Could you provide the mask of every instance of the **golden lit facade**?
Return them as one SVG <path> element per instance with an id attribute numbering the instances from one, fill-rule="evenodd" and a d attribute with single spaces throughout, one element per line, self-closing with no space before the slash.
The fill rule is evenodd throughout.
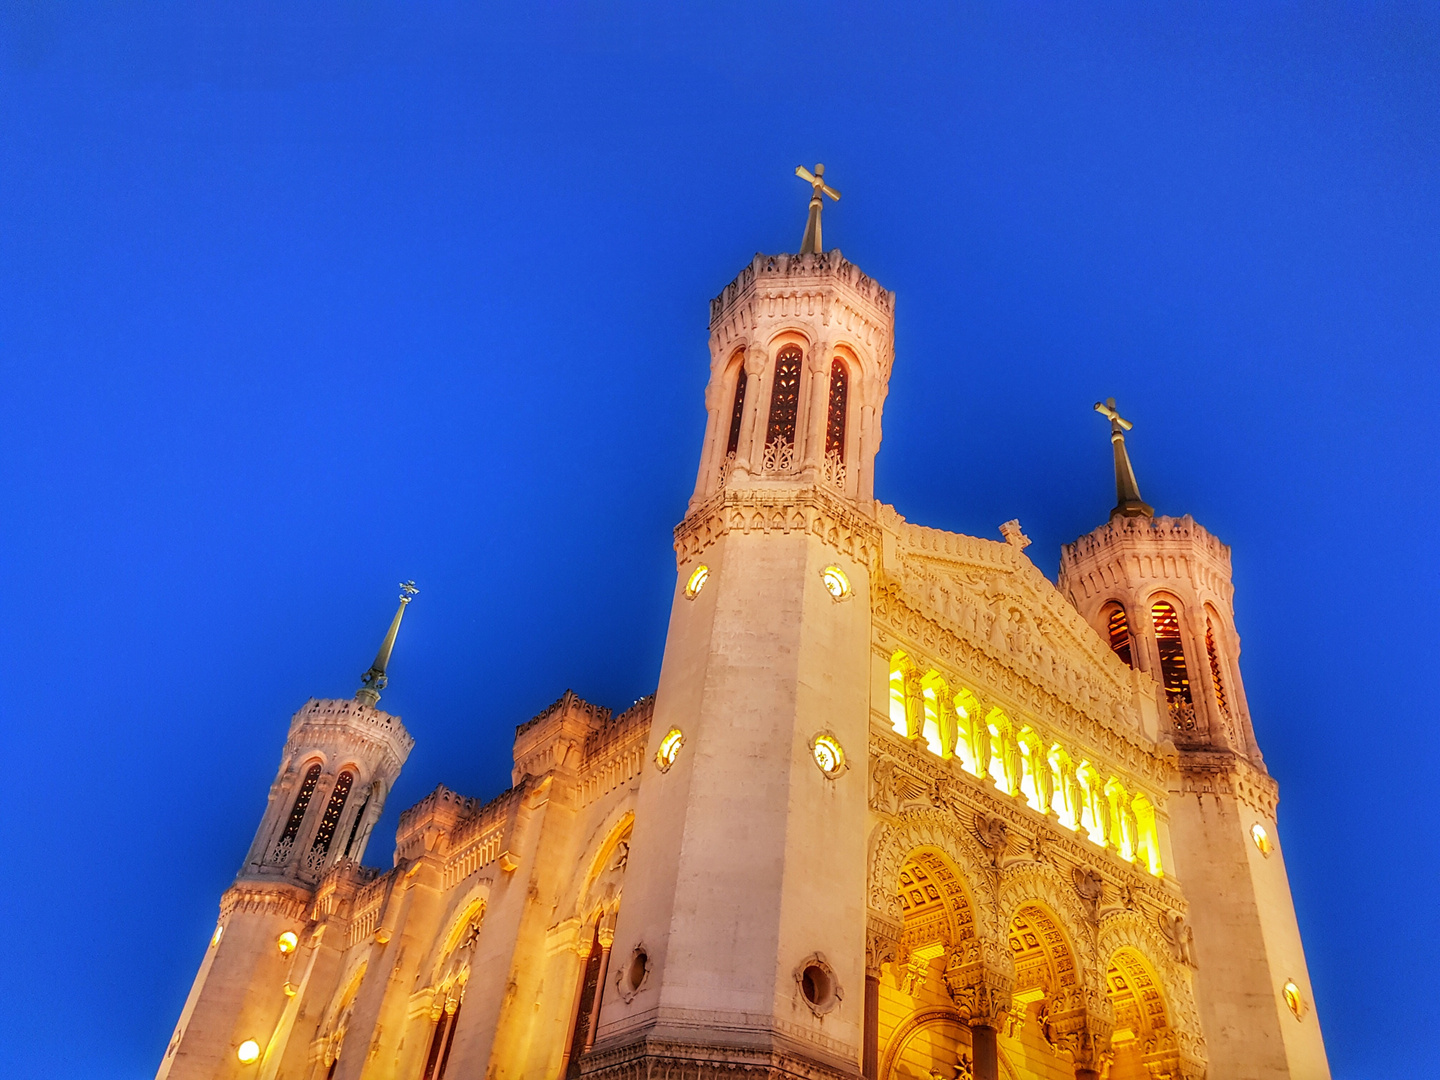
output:
<path id="1" fill-rule="evenodd" d="M 402 814 L 389 869 L 361 864 L 370 831 L 412 743 L 400 720 L 376 708 L 400 612 L 356 701 L 311 701 L 295 716 L 261 827 L 221 911 L 158 1078 L 548 1080 L 666 1075 L 927 1080 L 1185 1080 L 1328 1076 L 1275 825 L 1276 790 L 1256 747 L 1239 670 L 1228 549 L 1190 519 L 1152 518 L 1123 447 L 1127 422 L 1109 401 L 1120 501 L 1110 522 L 1065 548 L 1058 585 L 1034 567 L 1018 522 L 1005 522 L 996 541 L 915 526 L 874 498 L 874 461 L 893 356 L 894 296 L 834 251 L 820 251 L 817 209 L 813 242 L 802 255 L 758 256 L 711 304 L 707 426 L 694 495 L 674 537 L 678 571 L 658 691 L 617 715 L 569 693 L 515 731 L 513 787 L 484 802 L 441 787 Z"/>

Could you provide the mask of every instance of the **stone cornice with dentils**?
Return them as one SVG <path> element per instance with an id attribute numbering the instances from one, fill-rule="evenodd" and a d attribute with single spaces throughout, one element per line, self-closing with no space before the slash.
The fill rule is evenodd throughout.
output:
<path id="1" fill-rule="evenodd" d="M 880 553 L 880 530 L 844 500 L 818 487 L 765 490 L 722 490 L 687 516 L 673 532 L 678 567 L 682 566 L 729 532 L 803 533 L 815 536 L 840 553 L 862 562 L 872 573 L 878 568 Z"/>

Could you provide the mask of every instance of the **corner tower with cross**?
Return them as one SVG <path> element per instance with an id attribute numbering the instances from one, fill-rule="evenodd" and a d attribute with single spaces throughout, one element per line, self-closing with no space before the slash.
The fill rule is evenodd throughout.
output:
<path id="1" fill-rule="evenodd" d="M 1123 435 L 1133 425 L 1119 414 L 1113 398 L 1093 407 L 1110 422 L 1118 498 L 1107 523 L 1063 548 L 1058 586 L 1119 657 L 1149 678 L 1167 737 L 1174 744 L 1177 764 L 1169 814 L 1176 875 L 1189 901 L 1188 926 L 1172 927 L 1176 934 L 1193 934 L 1197 1000 L 1207 1039 L 1213 1077 L 1328 1077 L 1325 1053 L 1275 819 L 1279 787 L 1266 769 L 1256 739 L 1239 667 L 1240 639 L 1235 626 L 1230 548 L 1190 517 L 1159 517 L 1142 501 Z"/>
<path id="2" fill-rule="evenodd" d="M 818 211 L 813 200 L 803 253 L 756 256 L 710 305 L 708 418 L 690 510 L 675 530 L 676 578 L 647 760 L 657 767 L 640 788 L 629 861 L 646 873 L 630 883 L 615 929 L 610 978 L 586 1075 L 634 1077 L 660 1065 L 705 1075 L 735 1069 L 771 1076 L 858 1076 L 863 1032 L 868 711 L 871 571 L 881 557 L 872 474 L 893 352 L 894 295 L 834 250 L 819 251 Z"/>
<path id="3" fill-rule="evenodd" d="M 157 1080 L 194 1080 L 253 1075 L 259 1080 L 299 1074 L 309 1048 L 304 1039 L 289 1039 L 308 985 L 334 981 L 346 941 L 323 928 L 313 933 L 312 908 L 318 891 L 353 891 L 365 877 L 360 864 L 373 828 L 414 742 L 398 717 L 377 709 L 403 613 L 416 592 L 413 581 L 402 584 L 399 604 L 380 649 L 353 699 L 311 699 L 292 716 L 278 770 L 251 846 L 232 885 L 223 894 L 216 926 L 157 1076 Z"/>

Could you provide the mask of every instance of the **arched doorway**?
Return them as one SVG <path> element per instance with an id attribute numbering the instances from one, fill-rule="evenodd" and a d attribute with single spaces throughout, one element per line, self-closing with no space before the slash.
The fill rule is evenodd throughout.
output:
<path id="1" fill-rule="evenodd" d="M 1057 1022 L 1080 1002 L 1078 973 L 1073 951 L 1058 919 L 1050 909 L 1036 901 L 1019 906 L 1009 924 L 1009 945 L 1016 969 L 1010 1017 L 999 1038 L 1000 1052 L 1022 1077 L 1071 1078 L 1075 1075 L 1071 1055 L 1062 1048 L 1061 1026 Z"/>
<path id="2" fill-rule="evenodd" d="M 889 965 L 880 985 L 878 1007 L 880 1080 L 954 1080 L 968 1076 L 972 1059 L 970 1029 L 952 1005 L 944 977 L 947 964 L 975 938 L 974 917 L 965 881 L 951 860 L 937 849 L 922 847 L 911 852 L 902 864 L 896 883 L 903 921 L 895 962 Z"/>
<path id="3" fill-rule="evenodd" d="M 1149 1080 L 1156 1075 L 1169 1075 L 1176 1048 L 1164 994 L 1158 978 L 1149 964 L 1135 949 L 1127 947 L 1116 950 L 1107 968 L 1106 985 L 1115 1015 L 1112 1042 L 1113 1059 L 1107 1080 Z"/>

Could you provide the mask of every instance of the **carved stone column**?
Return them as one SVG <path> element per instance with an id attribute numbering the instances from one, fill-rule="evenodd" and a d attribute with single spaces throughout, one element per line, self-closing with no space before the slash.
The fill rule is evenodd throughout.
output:
<path id="1" fill-rule="evenodd" d="M 1076 989 L 1069 996 L 1057 999 L 1051 1007 L 1050 1022 L 1056 1045 L 1070 1053 L 1077 1080 L 1098 1080 L 1105 1061 L 1110 1056 L 1110 1041 L 1113 1028 L 1113 1014 L 1108 997 L 1100 992 Z"/>
<path id="2" fill-rule="evenodd" d="M 803 465 L 806 470 L 818 468 L 824 456 L 824 443 L 828 416 L 829 362 L 830 348 L 827 342 L 820 342 L 811 350 L 807 365 L 810 388 L 808 410 L 803 418 L 805 435 Z"/>
<path id="3" fill-rule="evenodd" d="M 864 999 L 862 1073 L 865 1080 L 877 1080 L 878 1074 L 879 988 L 884 964 L 895 963 L 899 955 L 901 926 L 871 910 L 867 917 L 865 989 Z"/>
<path id="4" fill-rule="evenodd" d="M 589 1019 L 588 1029 L 583 1048 L 587 1053 L 594 1045 L 600 1012 L 601 999 L 606 982 L 609 961 L 614 938 L 614 914 L 608 915 L 598 930 L 598 940 L 602 951 L 598 967 L 598 978 L 594 993 L 594 999 Z"/>
<path id="5" fill-rule="evenodd" d="M 747 375 L 747 388 L 743 414 L 741 435 L 738 443 L 735 469 L 749 472 L 753 470 L 752 462 L 763 450 L 763 446 L 756 444 L 756 432 L 767 404 L 763 377 L 768 365 L 768 354 L 762 346 L 752 346 L 746 353 L 744 364 Z M 758 437 L 763 440 L 763 431 Z"/>
<path id="6" fill-rule="evenodd" d="M 973 1080 L 999 1080 L 997 1035 L 1011 1006 L 1014 972 L 1013 961 L 1006 945 L 972 938 L 950 952 L 945 973 L 946 985 L 956 1009 L 971 1029 L 974 1064 Z"/>

